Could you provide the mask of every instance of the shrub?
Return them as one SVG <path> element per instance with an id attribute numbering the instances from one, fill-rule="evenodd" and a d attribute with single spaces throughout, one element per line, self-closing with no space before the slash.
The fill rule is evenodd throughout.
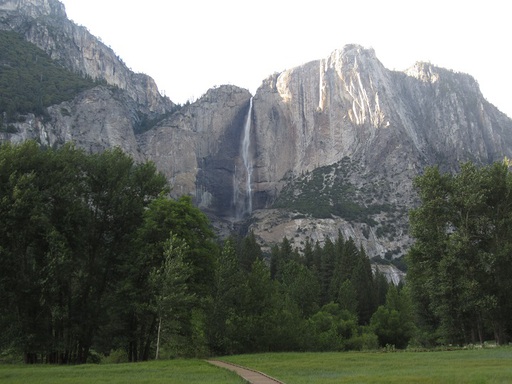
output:
<path id="1" fill-rule="evenodd" d="M 128 356 L 127 352 L 123 349 L 115 349 L 117 350 L 112 350 L 109 355 L 102 359 L 103 363 L 110 364 L 114 364 L 127 363 L 128 361 Z"/>

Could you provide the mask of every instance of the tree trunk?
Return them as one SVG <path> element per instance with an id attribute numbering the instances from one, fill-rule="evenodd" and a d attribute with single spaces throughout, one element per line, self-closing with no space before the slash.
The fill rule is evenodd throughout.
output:
<path id="1" fill-rule="evenodd" d="M 157 338 L 156 345 L 156 349 L 155 360 L 158 360 L 159 358 L 160 337 L 161 330 L 161 326 L 162 320 L 160 316 L 158 322 Z"/>
<path id="2" fill-rule="evenodd" d="M 145 340 L 142 349 L 142 345 L 141 348 L 141 356 L 140 361 L 148 361 L 149 359 L 149 355 L 152 339 L 153 332 L 155 328 L 157 319 L 154 315 L 152 321 L 147 331 L 147 335 L 145 336 Z"/>

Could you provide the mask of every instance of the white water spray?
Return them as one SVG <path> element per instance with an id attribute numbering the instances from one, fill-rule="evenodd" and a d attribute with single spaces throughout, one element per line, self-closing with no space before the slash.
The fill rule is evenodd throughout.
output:
<path id="1" fill-rule="evenodd" d="M 252 174 L 253 170 L 252 163 L 252 158 L 250 150 L 251 142 L 251 122 L 253 103 L 253 98 L 251 97 L 248 111 L 244 127 L 241 148 L 241 152 L 245 175 L 245 194 L 242 194 L 235 191 L 234 195 L 235 201 L 236 217 L 239 221 L 241 219 L 246 215 L 252 213 Z"/>
<path id="2" fill-rule="evenodd" d="M 319 99 L 318 110 L 321 111 L 323 110 L 323 90 L 324 92 L 323 85 L 323 75 L 324 73 L 323 62 L 324 61 L 320 60 L 319 65 Z"/>
<path id="3" fill-rule="evenodd" d="M 253 98 L 251 96 L 249 109 L 244 129 L 244 135 L 242 143 L 242 156 L 246 172 L 246 209 L 246 213 L 252 213 L 252 160 L 249 152 L 250 148 L 250 144 L 251 122 L 253 102 Z"/>

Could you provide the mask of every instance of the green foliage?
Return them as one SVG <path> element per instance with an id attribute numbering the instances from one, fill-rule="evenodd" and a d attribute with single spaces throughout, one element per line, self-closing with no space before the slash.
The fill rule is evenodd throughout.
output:
<path id="1" fill-rule="evenodd" d="M 409 340 L 412 338 L 415 328 L 413 320 L 412 306 L 406 289 L 399 290 L 398 288 L 392 285 L 389 289 L 387 293 L 385 305 L 379 307 L 376 312 L 372 315 L 371 322 L 371 326 L 378 338 L 379 343 L 382 348 L 389 345 L 402 349 L 407 347 Z"/>
<path id="2" fill-rule="evenodd" d="M 7 125 L 20 115 L 31 113 L 38 115 L 45 115 L 45 108 L 52 105 L 74 98 L 77 94 L 98 84 L 98 83 L 71 72 L 55 62 L 43 51 L 32 44 L 23 40 L 21 36 L 13 32 L 0 31 L 0 95 L 0 115 L 6 114 L 0 129 L 6 131 L 13 130 Z"/>
<path id="3" fill-rule="evenodd" d="M 414 181 L 421 197 L 421 205 L 410 213 L 412 233 L 417 240 L 408 253 L 409 276 L 413 297 L 423 329 L 439 335 L 438 342 L 451 343 L 482 343 L 486 337 L 494 335 L 498 343 L 506 343 L 512 330 L 511 316 L 512 308 L 507 292 L 512 288 L 512 274 L 510 257 L 512 248 L 512 177 L 505 162 L 479 168 L 470 163 L 462 164 L 459 174 L 441 174 L 437 168 L 430 168 Z"/>
<path id="4" fill-rule="evenodd" d="M 161 255 L 148 255 L 144 252 L 156 246 L 142 247 L 139 241 L 140 228 L 148 228 L 146 216 L 150 214 L 152 201 L 158 201 L 166 207 L 160 194 L 168 190 L 165 179 L 151 163 L 135 165 L 130 158 L 117 149 L 99 154 L 89 155 L 68 145 L 56 150 L 43 150 L 31 141 L 18 146 L 7 144 L 0 147 L 0 298 L 3 304 L 0 309 L 0 323 L 4 328 L 0 349 L 14 348 L 23 353 L 26 362 L 37 362 L 42 357 L 49 363 L 86 362 L 92 347 L 104 353 L 129 345 L 137 349 L 137 353 L 130 349 L 128 355 L 131 360 L 147 358 L 156 333 L 156 319 L 163 316 L 168 297 L 176 294 L 169 272 L 173 262 L 167 236 L 161 244 Z M 173 218 L 174 228 L 186 240 L 195 242 L 189 253 L 192 260 L 201 252 L 199 239 L 210 237 L 210 231 L 202 234 L 201 217 L 186 201 L 178 201 L 168 213 Z M 170 277 L 160 279 L 160 290 L 156 291 L 156 275 Z"/>
<path id="5" fill-rule="evenodd" d="M 161 259 L 164 252 L 164 247 L 168 239 L 169 231 L 184 240 L 189 250 L 185 253 L 185 262 L 191 266 L 192 270 L 190 281 L 192 291 L 200 297 L 207 295 L 212 284 L 213 268 L 213 258 L 217 250 L 214 241 L 214 235 L 207 218 L 198 208 L 193 205 L 190 196 L 183 196 L 176 200 L 168 199 L 163 194 L 149 203 L 148 209 L 144 213 L 144 222 L 138 232 L 138 242 L 144 250 L 144 257 L 148 258 L 159 265 Z"/>
<path id="6" fill-rule="evenodd" d="M 110 352 L 102 361 L 105 364 L 116 364 L 127 363 L 128 361 L 128 356 L 126 350 L 122 349 L 118 349 Z"/>
<path id="7" fill-rule="evenodd" d="M 350 182 L 350 175 L 357 170 L 356 165 L 351 162 L 349 158 L 345 158 L 334 165 L 316 168 L 312 172 L 290 180 L 280 193 L 273 207 L 286 209 L 310 215 L 316 218 L 330 218 L 334 215 L 341 217 L 349 221 L 365 223 L 372 227 L 378 224 L 371 216 L 383 212 L 391 212 L 396 209 L 388 204 L 376 204 L 376 191 L 383 189 L 378 185 L 366 185 L 360 190 Z"/>
<path id="8" fill-rule="evenodd" d="M 359 330 L 357 318 L 354 314 L 346 310 L 342 310 L 338 304 L 331 303 L 322 307 L 320 311 L 313 315 L 308 321 L 308 329 L 310 333 L 311 340 L 307 350 L 320 351 L 337 351 L 347 349 L 354 349 L 355 344 L 357 344 L 356 340 L 359 336 Z"/>
<path id="9" fill-rule="evenodd" d="M 89 155 L 68 145 L 56 150 L 39 148 L 33 141 L 18 146 L 7 144 L 0 148 L 0 299 L 3 304 L 0 308 L 0 350 L 13 355 L 22 354 L 26 362 L 81 363 L 106 356 L 107 361 L 143 361 L 155 357 L 174 357 L 271 351 L 371 349 L 377 337 L 367 325 L 388 288 L 379 275 L 374 276 L 367 255 L 350 239 L 326 240 L 324 245 L 307 243 L 303 257 L 287 238 L 273 248 L 270 260 L 266 260 L 253 233 L 242 239 L 228 239 L 219 247 L 206 217 L 186 196 L 174 201 L 166 197 L 168 190 L 164 177 L 157 173 L 154 164 L 137 164 L 119 150 Z"/>
<path id="10" fill-rule="evenodd" d="M 158 317 L 158 325 L 155 360 L 159 358 L 160 345 L 162 332 L 171 331 L 179 324 L 179 314 L 181 310 L 195 298 L 194 294 L 189 292 L 187 282 L 192 273 L 192 269 L 185 261 L 185 256 L 188 250 L 188 247 L 184 240 L 171 233 L 169 238 L 164 245 L 164 258 L 161 265 L 153 267 L 149 275 L 149 284 L 154 296 L 154 309 Z"/>

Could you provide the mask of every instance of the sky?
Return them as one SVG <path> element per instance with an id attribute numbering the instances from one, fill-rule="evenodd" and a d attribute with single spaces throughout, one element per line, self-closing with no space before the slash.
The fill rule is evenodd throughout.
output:
<path id="1" fill-rule="evenodd" d="M 196 100 L 210 88 L 224 84 L 231 84 L 248 89 L 254 94 L 263 80 L 270 75 L 311 61 L 328 57 L 331 52 L 348 44 L 357 44 L 374 49 L 378 58 L 389 70 L 405 70 L 418 61 L 426 61 L 438 66 L 472 75 L 478 82 L 485 98 L 512 118 L 512 63 L 511 26 L 512 4 L 502 0 L 433 0 L 423 1 L 401 0 L 254 0 L 60 0 L 65 4 L 68 17 L 76 23 L 82 25 L 114 50 L 133 71 L 145 73 L 155 79 L 160 91 L 176 103 Z"/>

